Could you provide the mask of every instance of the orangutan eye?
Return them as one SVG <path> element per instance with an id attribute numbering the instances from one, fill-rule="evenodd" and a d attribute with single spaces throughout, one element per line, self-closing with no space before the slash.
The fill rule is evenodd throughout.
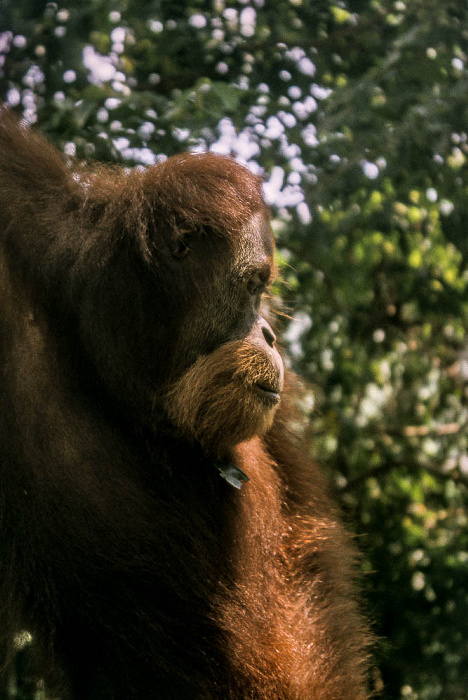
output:
<path id="1" fill-rule="evenodd" d="M 259 296 L 265 291 L 266 287 L 264 283 L 257 279 L 251 279 L 248 283 L 247 288 L 250 295 L 255 296 Z"/>
<path id="2" fill-rule="evenodd" d="M 253 273 L 248 281 L 247 286 L 248 292 L 253 296 L 259 296 L 266 291 L 270 278 L 270 267 L 262 267 L 261 269 L 257 270 Z"/>

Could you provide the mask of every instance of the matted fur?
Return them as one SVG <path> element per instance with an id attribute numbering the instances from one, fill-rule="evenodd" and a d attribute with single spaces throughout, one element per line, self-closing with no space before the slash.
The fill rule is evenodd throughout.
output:
<path id="1" fill-rule="evenodd" d="M 201 356 L 177 382 L 168 395 L 166 401 L 167 410 L 171 418 L 189 438 L 197 440 L 220 455 L 228 448 L 257 435 L 263 434 L 272 424 L 277 405 L 257 394 L 252 387 L 258 382 L 272 386 L 278 385 L 278 375 L 271 363 L 258 347 L 244 341 L 232 341 L 221 346 L 208 355 Z"/>

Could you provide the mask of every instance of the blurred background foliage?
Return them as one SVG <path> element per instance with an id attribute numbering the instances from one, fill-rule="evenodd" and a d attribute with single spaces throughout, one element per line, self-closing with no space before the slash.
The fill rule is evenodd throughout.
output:
<path id="1" fill-rule="evenodd" d="M 377 654 L 387 699 L 458 700 L 468 699 L 468 340 L 468 180 L 468 7 L 465 0 L 65 0 L 63 5 L 35 0 L 2 0 L 0 7 L 0 96 L 48 135 L 68 156 L 143 166 L 180 151 L 209 149 L 234 155 L 265 178 L 265 194 L 271 204 L 284 283 L 277 289 L 292 320 L 282 319 L 292 363 L 310 387 L 303 408 L 308 415 L 311 454 L 329 469 L 336 491 L 364 553 L 364 579 L 369 611 L 380 639 Z M 42 697 L 42 691 L 32 691 L 23 669 L 0 697 Z"/>

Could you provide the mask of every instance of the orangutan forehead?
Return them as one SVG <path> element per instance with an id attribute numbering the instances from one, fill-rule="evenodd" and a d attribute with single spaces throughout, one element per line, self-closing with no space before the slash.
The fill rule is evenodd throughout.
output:
<path id="1" fill-rule="evenodd" d="M 262 212 L 257 212 L 252 216 L 243 229 L 241 236 L 243 238 L 248 242 L 252 242 L 256 248 L 262 248 L 268 257 L 273 257 L 275 246 L 272 231 L 268 220 Z"/>
<path id="2" fill-rule="evenodd" d="M 229 240 L 237 236 L 254 214 L 264 209 L 261 179 L 246 168 L 230 158 L 209 153 L 207 154 L 183 154 L 171 157 L 166 161 L 150 168 L 142 174 L 131 174 L 137 202 L 146 201 L 152 214 L 165 220 L 168 216 L 179 225 L 190 229 L 211 231 Z M 127 193 L 129 188 L 129 177 L 124 179 Z"/>
<path id="3" fill-rule="evenodd" d="M 257 212 L 251 217 L 243 227 L 238 237 L 237 262 L 236 268 L 263 269 L 270 267 L 272 277 L 275 273 L 274 266 L 274 257 L 275 245 L 273 235 L 268 220 L 262 212 Z"/>

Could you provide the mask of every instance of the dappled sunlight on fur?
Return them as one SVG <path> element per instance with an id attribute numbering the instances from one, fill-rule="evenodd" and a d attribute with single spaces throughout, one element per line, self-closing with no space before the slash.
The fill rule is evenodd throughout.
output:
<path id="1" fill-rule="evenodd" d="M 6 667 L 17 651 L 17 632 L 26 629 L 32 635 L 31 676 L 44 681 L 47 697 L 76 700 L 367 700 L 370 633 L 356 596 L 356 550 L 330 497 L 321 470 L 309 459 L 295 405 L 303 392 L 291 372 L 285 372 L 263 297 L 274 270 L 274 244 L 261 193 L 261 180 L 232 159 L 209 154 L 179 155 L 143 172 L 103 167 L 70 171 L 60 154 L 37 133 L 19 126 L 15 116 L 0 107 L 0 610 L 0 663 Z"/>
<path id="2" fill-rule="evenodd" d="M 323 492 L 317 491 L 310 506 L 292 513 L 286 506 L 285 485 L 280 476 L 280 469 L 272 455 L 267 453 L 260 439 L 256 438 L 238 446 L 234 451 L 236 463 L 250 477 L 249 487 L 241 491 L 233 554 L 235 584 L 229 595 L 218 599 L 217 613 L 224 629 L 235 669 L 247 686 L 251 683 L 251 695 L 239 693 L 239 697 L 259 697 L 271 700 L 364 700 L 369 696 L 364 692 L 367 660 L 362 651 L 365 638 L 362 619 L 356 608 L 354 590 L 346 571 L 353 567 L 356 554 L 348 534 L 336 518 L 331 504 Z M 346 655 L 341 659 L 329 652 L 338 644 L 346 644 Z M 291 461 L 303 461 L 302 457 L 289 445 Z"/>

